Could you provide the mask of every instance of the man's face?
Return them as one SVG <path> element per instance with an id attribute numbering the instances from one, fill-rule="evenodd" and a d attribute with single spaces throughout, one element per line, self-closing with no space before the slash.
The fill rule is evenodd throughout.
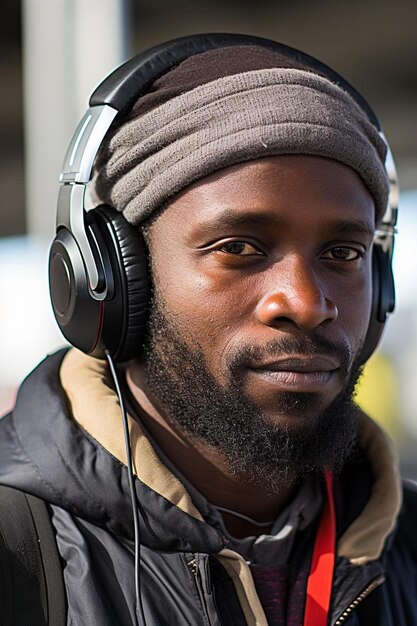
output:
<path id="1" fill-rule="evenodd" d="M 202 180 L 183 191 L 157 219 L 150 229 L 150 253 L 159 321 L 168 325 L 191 356 L 196 354 L 207 375 L 220 391 L 238 390 L 263 425 L 288 433 L 312 433 L 322 414 L 338 400 L 357 373 L 358 357 L 368 326 L 371 297 L 371 254 L 374 225 L 374 202 L 358 175 L 344 164 L 316 156 L 293 155 L 272 157 L 233 166 Z M 170 337 L 158 332 L 151 320 L 152 343 L 148 360 L 158 352 L 161 360 Z M 184 362 L 183 373 L 177 370 L 172 379 L 191 377 Z"/>

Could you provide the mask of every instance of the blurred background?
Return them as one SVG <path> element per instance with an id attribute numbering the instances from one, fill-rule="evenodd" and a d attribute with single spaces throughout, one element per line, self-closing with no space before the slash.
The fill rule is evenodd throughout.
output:
<path id="1" fill-rule="evenodd" d="M 68 142 L 87 105 L 89 94 L 104 75 L 134 53 L 165 40 L 192 33 L 213 31 L 249 33 L 271 38 L 301 49 L 319 58 L 347 78 L 367 99 L 378 115 L 389 140 L 399 169 L 401 197 L 394 265 L 397 293 L 397 310 L 388 325 L 382 344 L 367 366 L 358 393 L 359 403 L 392 434 L 399 451 L 404 475 L 417 479 L 417 121 L 417 39 L 415 33 L 417 6 L 415 0 L 240 0 L 146 0 L 22 0 L 3 0 L 0 9 L 0 75 L 2 88 L 0 126 L 0 180 L 1 190 L 0 223 L 0 415 L 13 405 L 18 383 L 47 353 L 64 344 L 50 310 L 47 280 L 48 246 L 53 237 L 59 171 Z"/>

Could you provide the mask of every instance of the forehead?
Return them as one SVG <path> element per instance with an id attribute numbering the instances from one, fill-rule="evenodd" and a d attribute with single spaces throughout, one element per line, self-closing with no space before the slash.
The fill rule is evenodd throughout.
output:
<path id="1" fill-rule="evenodd" d="M 200 230 L 210 226 L 231 223 L 235 225 L 248 223 L 254 226 L 266 226 L 270 223 L 311 223 L 330 226 L 341 221 L 364 222 L 373 230 L 375 209 L 373 198 L 357 173 L 342 163 L 322 157 L 303 155 L 281 155 L 238 164 L 219 171 L 195 183 L 181 192 L 161 215 L 157 222 L 168 223 L 173 229 L 177 226 L 186 231 L 196 227 Z"/>

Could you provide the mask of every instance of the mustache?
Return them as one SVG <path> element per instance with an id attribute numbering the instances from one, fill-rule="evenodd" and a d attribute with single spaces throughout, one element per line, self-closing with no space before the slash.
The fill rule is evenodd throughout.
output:
<path id="1" fill-rule="evenodd" d="M 342 370 L 347 370 L 352 359 L 352 351 L 348 343 L 334 342 L 317 335 L 313 336 L 303 335 L 305 336 L 285 336 L 267 343 L 263 346 L 250 345 L 242 346 L 229 358 L 228 365 L 231 371 L 236 372 L 239 368 L 254 362 L 262 362 L 267 360 L 281 357 L 284 353 L 287 356 L 324 354 L 335 358 L 340 362 Z"/>

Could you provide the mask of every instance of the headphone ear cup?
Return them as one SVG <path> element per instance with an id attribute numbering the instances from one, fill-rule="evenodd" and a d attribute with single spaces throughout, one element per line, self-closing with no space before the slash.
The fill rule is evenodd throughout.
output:
<path id="1" fill-rule="evenodd" d="M 367 333 L 361 355 L 361 362 L 364 363 L 368 360 L 377 347 L 381 338 L 384 329 L 388 314 L 393 312 L 395 307 L 395 288 L 391 262 L 387 253 L 383 250 L 381 246 L 375 244 L 373 248 L 372 259 L 372 300 L 370 320 Z"/>
<path id="2" fill-rule="evenodd" d="M 150 276 L 148 268 L 147 250 L 143 237 L 138 228 L 128 223 L 120 212 L 107 205 L 100 205 L 87 214 L 92 219 L 102 238 L 105 253 L 111 266 L 113 281 L 111 297 L 104 302 L 104 307 L 102 329 L 100 341 L 101 355 L 104 348 L 108 350 L 115 361 L 126 361 L 140 354 L 144 339 L 148 308 L 150 300 Z M 99 245 L 100 251 L 103 246 Z"/>
<path id="3" fill-rule="evenodd" d="M 51 300 L 55 317 L 62 334 L 72 345 L 88 354 L 94 353 L 100 338 L 102 326 L 102 309 L 103 303 L 93 298 L 89 290 L 88 280 L 82 255 L 76 240 L 71 232 L 66 228 L 60 228 L 50 248 L 49 261 L 49 285 Z"/>
<path id="4" fill-rule="evenodd" d="M 380 281 L 380 290 L 378 314 L 378 321 L 385 324 L 387 316 L 393 312 L 395 308 L 395 285 L 391 261 L 389 255 L 379 245 L 375 247 L 375 254 L 378 258 Z"/>

